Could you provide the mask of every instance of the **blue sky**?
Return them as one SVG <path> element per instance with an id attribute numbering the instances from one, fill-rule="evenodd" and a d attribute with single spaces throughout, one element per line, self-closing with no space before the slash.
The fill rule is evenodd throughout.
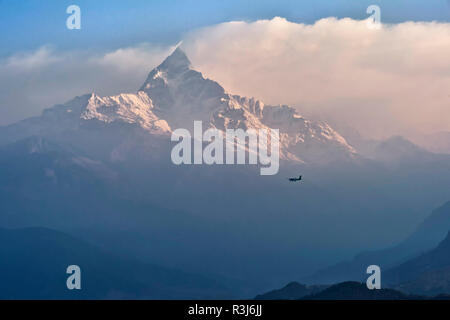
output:
<path id="1" fill-rule="evenodd" d="M 279 0 L 275 1 L 261 0 L 177 0 L 170 1 L 148 0 L 119 1 L 115 0 L 46 0 L 0 0 L 0 57 L 9 55 L 19 51 L 33 50 L 45 44 L 49 44 L 63 50 L 78 49 L 111 49 L 146 42 L 166 44 L 175 43 L 188 31 L 205 26 L 233 20 L 243 20 L 250 21 L 281 16 L 293 22 L 311 23 L 323 17 L 335 16 L 339 18 L 346 17 L 361 19 L 366 17 L 366 8 L 373 3 L 379 5 L 382 10 L 382 22 L 393 23 L 411 20 L 416 21 L 450 21 L 450 0 L 386 0 L 382 1 L 368 0 Z M 82 13 L 82 30 L 67 30 L 65 26 L 66 8 L 73 3 L 81 7 Z"/>

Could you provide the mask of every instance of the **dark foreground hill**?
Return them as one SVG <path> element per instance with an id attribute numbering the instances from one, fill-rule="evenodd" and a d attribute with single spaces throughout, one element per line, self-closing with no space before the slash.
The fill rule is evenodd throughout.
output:
<path id="1" fill-rule="evenodd" d="M 303 284 L 296 282 L 292 282 L 280 289 L 271 291 L 264 294 L 259 295 L 255 297 L 255 300 L 298 300 L 308 295 L 314 294 L 319 292 L 328 287 L 319 285 L 315 286 L 307 286 Z"/>
<path id="2" fill-rule="evenodd" d="M 345 282 L 334 285 L 318 293 L 306 296 L 302 299 L 309 300 L 411 300 L 422 299 L 422 297 L 414 295 L 408 295 L 396 290 L 390 289 L 369 290 L 366 285 L 362 283 L 348 281 L 350 282 Z"/>
<path id="3" fill-rule="evenodd" d="M 115 256 L 103 251 L 92 245 L 60 232 L 44 228 L 0 229 L 0 299 L 184 299 L 201 299 L 229 297 L 229 292 L 221 285 L 215 281 L 208 278 L 143 263 Z M 70 265 L 78 265 L 81 269 L 81 290 L 68 290 L 66 286 L 67 275 L 66 268 Z"/>
<path id="4" fill-rule="evenodd" d="M 340 300 L 402 300 L 421 299 L 421 296 L 408 295 L 396 290 L 390 289 L 370 290 L 362 283 L 349 281 L 329 286 L 307 286 L 294 282 L 281 289 L 272 291 L 258 296 L 254 299 L 259 300 Z"/>
<path id="5" fill-rule="evenodd" d="M 434 297 L 414 294 L 409 294 L 396 289 L 384 288 L 377 290 L 369 290 L 365 283 L 351 281 L 347 281 L 330 286 L 307 286 L 294 282 L 281 289 L 271 291 L 267 293 L 256 296 L 254 300 L 450 300 L 450 294 L 441 293 L 433 296 Z"/>

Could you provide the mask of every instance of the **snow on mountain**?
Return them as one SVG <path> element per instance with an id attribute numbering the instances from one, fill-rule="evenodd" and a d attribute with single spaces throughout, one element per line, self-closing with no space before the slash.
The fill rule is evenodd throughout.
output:
<path id="1" fill-rule="evenodd" d="M 209 127 L 214 127 L 221 130 L 241 128 L 267 129 L 272 128 L 280 130 L 281 146 L 281 157 L 286 159 L 310 162 L 325 162 L 331 159 L 354 156 L 356 152 L 339 133 L 334 130 L 325 122 L 313 121 L 308 120 L 299 115 L 294 108 L 287 106 L 275 106 L 265 105 L 259 100 L 229 94 L 217 82 L 204 78 L 200 72 L 193 70 L 190 61 L 181 49 L 177 48 L 161 65 L 152 70 L 140 90 L 146 92 L 156 106 L 154 113 L 166 120 L 172 128 L 191 128 L 194 120 L 200 120 Z"/>
<path id="2" fill-rule="evenodd" d="M 17 140 L 32 135 L 54 136 L 69 131 L 79 131 L 85 128 L 113 126 L 138 128 L 153 136 L 169 136 L 172 131 L 178 128 L 192 130 L 194 121 L 203 121 L 203 130 L 214 127 L 221 130 L 232 129 L 267 129 L 271 128 L 280 130 L 280 158 L 300 162 L 321 163 L 339 159 L 347 159 L 355 156 L 356 152 L 341 135 L 324 122 L 307 120 L 297 113 L 294 108 L 287 106 L 275 106 L 265 105 L 259 100 L 229 94 L 215 81 L 204 78 L 201 73 L 193 69 L 189 60 L 181 49 L 177 48 L 163 63 L 151 71 L 143 85 L 136 94 L 120 94 L 115 96 L 101 97 L 93 93 L 78 97 L 62 105 L 58 105 L 44 111 L 41 116 L 24 120 L 16 124 L 2 128 L 3 136 L 0 143 Z M 121 149 L 129 149 L 122 145 Z"/>
<path id="3" fill-rule="evenodd" d="M 103 122 L 110 123 L 116 121 L 121 121 L 132 124 L 134 123 L 154 134 L 161 133 L 168 133 L 172 131 L 166 121 L 158 118 L 152 111 L 153 107 L 152 100 L 142 91 L 135 94 L 121 94 L 116 96 L 104 97 L 100 97 L 94 94 L 90 97 L 86 106 L 80 117 L 83 120 L 90 120 L 95 119 Z M 71 112 L 69 108 L 67 112 Z"/>

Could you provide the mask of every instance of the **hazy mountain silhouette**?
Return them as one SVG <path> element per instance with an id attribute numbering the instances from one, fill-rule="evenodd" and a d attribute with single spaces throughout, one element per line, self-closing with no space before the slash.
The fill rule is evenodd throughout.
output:
<path id="1" fill-rule="evenodd" d="M 373 264 L 378 265 L 384 270 L 395 266 L 436 246 L 445 236 L 450 228 L 450 202 L 447 203 L 433 211 L 430 216 L 425 219 L 410 236 L 399 244 L 393 247 L 381 250 L 364 252 L 356 255 L 354 259 L 350 261 L 342 262 L 319 271 L 313 275 L 305 279 L 309 283 L 334 283 L 349 280 L 361 281 L 367 277 L 365 271 L 368 266 Z"/>
<path id="2" fill-rule="evenodd" d="M 407 261 L 393 268 L 386 271 L 383 276 L 384 282 L 389 285 L 398 284 L 394 287 L 399 288 L 405 291 L 410 292 L 432 295 L 445 293 L 450 295 L 450 231 L 447 236 L 436 248 L 413 259 Z"/>
<path id="3" fill-rule="evenodd" d="M 119 257 L 108 253 L 90 244 L 60 232 L 44 228 L 28 228 L 24 229 L 0 229 L 0 255 L 2 259 L 0 266 L 0 299 L 182 299 L 196 299 L 230 297 L 230 292 L 215 280 L 204 277 L 143 263 L 135 260 Z M 70 265 L 78 265 L 81 269 L 81 290 L 68 290 L 66 286 L 66 268 Z"/>

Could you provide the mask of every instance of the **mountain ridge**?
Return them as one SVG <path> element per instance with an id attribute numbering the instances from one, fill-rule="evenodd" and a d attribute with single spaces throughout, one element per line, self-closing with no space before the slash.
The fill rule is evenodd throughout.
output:
<path id="1" fill-rule="evenodd" d="M 384 278 L 386 283 L 393 287 L 401 289 L 408 292 L 419 292 L 422 294 L 429 294 L 450 293 L 450 229 L 445 239 L 440 242 L 437 247 L 422 254 L 399 265 L 386 271 Z"/>
<path id="2" fill-rule="evenodd" d="M 153 299 L 210 298 L 230 295 L 228 289 L 214 279 L 203 276 L 145 263 L 132 259 L 114 255 L 87 242 L 62 232 L 47 228 L 39 227 L 8 229 L 0 228 L 0 256 L 8 258 L 0 264 L 0 281 L 2 285 L 0 292 L 0 299 Z M 66 280 L 69 276 L 66 272 L 66 268 L 73 264 L 81 266 L 81 290 L 67 290 L 66 285 Z"/>
<path id="3" fill-rule="evenodd" d="M 418 225 L 413 233 L 398 244 L 394 246 L 383 249 L 361 252 L 355 256 L 352 260 L 343 261 L 320 270 L 319 270 L 312 275 L 303 279 L 307 283 L 335 283 L 341 281 L 352 280 L 359 281 L 363 280 L 366 275 L 364 271 L 366 267 L 372 264 L 378 265 L 384 269 L 394 267 L 420 255 L 425 252 L 431 250 L 441 242 L 450 229 L 450 200 L 436 209 Z"/>
<path id="4" fill-rule="evenodd" d="M 80 96 L 60 105 L 44 110 L 41 116 L 26 119 L 6 127 L 0 127 L 0 132 L 4 133 L 0 139 L 0 144 L 5 144 L 32 135 L 39 135 L 56 137 L 69 131 L 78 133 L 90 129 L 98 129 L 112 126 L 136 134 L 139 130 L 156 138 L 170 135 L 172 131 L 178 128 L 193 129 L 193 121 L 203 121 L 204 129 L 215 128 L 224 131 L 228 129 L 280 129 L 280 158 L 296 162 L 325 163 L 330 161 L 355 158 L 357 151 L 337 132 L 325 122 L 308 120 L 299 115 L 294 108 L 285 105 L 275 106 L 265 105 L 259 100 L 230 94 L 217 82 L 204 78 L 201 73 L 193 69 L 189 60 L 182 49 L 178 48 L 158 66 L 151 71 L 141 88 L 135 93 L 124 93 L 112 96 L 101 97 L 93 93 Z"/>

